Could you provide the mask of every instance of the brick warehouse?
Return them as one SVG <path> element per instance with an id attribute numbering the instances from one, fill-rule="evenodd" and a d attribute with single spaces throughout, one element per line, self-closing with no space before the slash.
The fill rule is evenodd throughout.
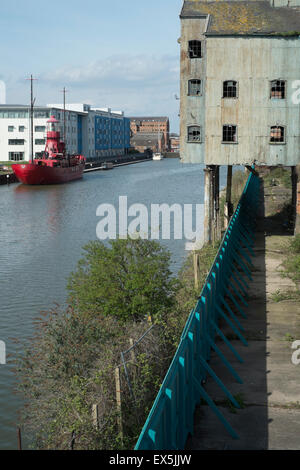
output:
<path id="1" fill-rule="evenodd" d="M 130 126 L 132 138 L 138 134 L 148 134 L 149 139 L 151 136 L 156 140 L 161 142 L 158 149 L 154 149 L 164 152 L 169 150 L 170 144 L 169 139 L 170 126 L 168 117 L 130 117 Z M 163 141 L 161 138 L 161 133 L 163 136 Z"/>

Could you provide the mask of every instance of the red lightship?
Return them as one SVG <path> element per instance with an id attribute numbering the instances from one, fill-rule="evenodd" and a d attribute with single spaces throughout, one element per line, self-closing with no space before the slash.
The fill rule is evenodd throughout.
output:
<path id="1" fill-rule="evenodd" d="M 19 181 L 25 184 L 34 185 L 43 185 L 64 183 L 81 178 L 85 167 L 86 158 L 81 155 L 71 155 L 66 153 L 65 144 L 60 138 L 59 123 L 53 115 L 47 122 L 47 137 L 45 149 L 40 158 L 32 159 L 30 163 L 26 164 L 13 164 L 12 168 Z"/>

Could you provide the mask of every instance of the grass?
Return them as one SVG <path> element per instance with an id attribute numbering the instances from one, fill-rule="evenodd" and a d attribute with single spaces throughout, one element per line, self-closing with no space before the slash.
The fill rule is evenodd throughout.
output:
<path id="1" fill-rule="evenodd" d="M 289 333 L 286 333 L 283 339 L 285 340 L 283 341 L 292 342 L 296 339 Z"/>
<path id="2" fill-rule="evenodd" d="M 264 178 L 265 184 L 268 186 L 282 186 L 288 189 L 291 189 L 292 185 L 291 184 L 291 175 L 290 171 L 283 168 L 278 167 L 270 170 L 270 171 Z"/>
<path id="3" fill-rule="evenodd" d="M 300 299 L 300 292 L 296 290 L 295 291 L 291 291 L 289 290 L 284 292 L 279 290 L 276 291 L 276 292 L 271 295 L 271 300 L 274 302 L 279 302 L 289 300 L 295 300 L 299 301 Z"/>
<path id="4" fill-rule="evenodd" d="M 13 165 L 14 164 L 27 164 L 30 162 L 26 161 L 0 161 L 0 166 L 5 166 L 9 167 Z"/>
<path id="5" fill-rule="evenodd" d="M 30 163 L 26 161 L 21 161 L 17 162 L 13 161 L 0 161 L 0 175 L 5 175 L 9 173 L 13 173 L 13 171 L 11 168 L 12 165 L 15 164 L 26 164 Z M 2 167 L 8 167 L 8 169 L 7 170 L 3 170 Z"/>
<path id="6" fill-rule="evenodd" d="M 238 409 L 238 408 L 235 407 L 229 399 L 225 399 L 227 400 L 215 402 L 217 406 L 223 406 L 229 408 L 229 411 L 234 414 L 236 414 Z M 244 397 L 242 393 L 237 393 L 239 394 L 234 395 L 235 400 L 236 400 L 240 407 L 240 409 L 244 409 L 246 406 L 245 402 L 244 401 Z"/>
<path id="7" fill-rule="evenodd" d="M 233 173 L 232 180 L 232 198 L 233 209 L 234 211 L 239 201 L 247 180 L 249 174 L 241 170 L 237 170 L 237 171 Z M 224 225 L 224 208 L 226 200 L 226 189 L 221 192 L 220 203 L 220 213 L 221 227 L 225 226 Z"/>

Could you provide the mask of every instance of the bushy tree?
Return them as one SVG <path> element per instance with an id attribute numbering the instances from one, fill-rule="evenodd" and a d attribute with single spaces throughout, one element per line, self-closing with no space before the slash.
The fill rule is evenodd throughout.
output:
<path id="1" fill-rule="evenodd" d="M 88 314 L 99 317 L 104 316 L 113 316 L 123 322 L 130 320 L 138 321 L 148 316 L 155 318 L 160 318 L 162 314 L 170 309 L 174 303 L 174 295 L 178 282 L 172 277 L 170 269 L 170 253 L 156 241 L 144 240 L 140 238 L 134 239 L 123 240 L 119 239 L 112 241 L 107 245 L 99 241 L 92 241 L 84 247 L 84 255 L 78 264 L 77 270 L 71 274 L 68 285 L 70 296 L 69 300 L 74 308 L 84 314 Z"/>

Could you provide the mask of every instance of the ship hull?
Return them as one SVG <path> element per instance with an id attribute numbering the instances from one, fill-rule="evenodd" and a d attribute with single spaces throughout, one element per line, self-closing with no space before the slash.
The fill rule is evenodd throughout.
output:
<path id="1" fill-rule="evenodd" d="M 76 180 L 82 178 L 84 169 L 85 167 L 85 163 L 81 163 L 77 165 L 72 166 L 63 168 L 61 167 L 39 166 L 35 164 L 30 163 L 25 165 L 21 164 L 15 164 L 11 166 L 16 176 L 21 183 L 29 185 L 41 185 L 60 184 L 65 183 Z"/>

